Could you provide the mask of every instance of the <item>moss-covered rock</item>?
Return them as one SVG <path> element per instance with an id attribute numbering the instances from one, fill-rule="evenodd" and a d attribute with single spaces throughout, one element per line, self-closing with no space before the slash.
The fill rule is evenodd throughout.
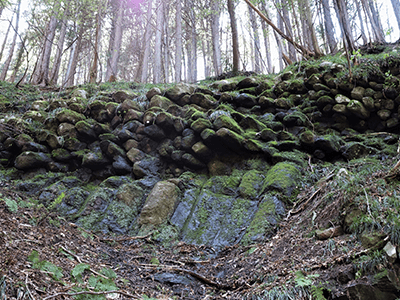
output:
<path id="1" fill-rule="evenodd" d="M 61 123 L 67 123 L 76 124 L 76 123 L 85 119 L 87 118 L 84 115 L 77 112 L 73 111 L 69 109 L 64 109 L 60 111 L 56 114 L 56 116 L 57 120 Z"/>
<path id="2" fill-rule="evenodd" d="M 220 114 L 214 121 L 213 123 L 216 130 L 218 130 L 222 128 L 226 128 L 239 134 L 243 134 L 243 130 L 236 121 L 232 118 L 224 114 Z"/>
<path id="3" fill-rule="evenodd" d="M 290 197 L 299 183 L 301 177 L 301 173 L 296 165 L 290 162 L 280 162 L 273 166 L 266 174 L 265 180 L 264 180 L 262 188 L 262 193 L 272 190 L 277 190 L 285 195 Z"/>
<path id="4" fill-rule="evenodd" d="M 147 198 L 143 208 L 142 209 L 138 221 L 139 224 L 145 224 L 160 225 L 169 218 L 172 214 L 178 199 L 178 187 L 173 183 L 169 181 L 161 181 L 156 184 Z"/>
<path id="5" fill-rule="evenodd" d="M 39 152 L 26 151 L 17 156 L 15 160 L 15 166 L 17 169 L 24 170 L 36 168 L 45 168 L 47 167 L 49 162 L 51 162 L 51 158 L 50 155 L 45 153 Z"/>

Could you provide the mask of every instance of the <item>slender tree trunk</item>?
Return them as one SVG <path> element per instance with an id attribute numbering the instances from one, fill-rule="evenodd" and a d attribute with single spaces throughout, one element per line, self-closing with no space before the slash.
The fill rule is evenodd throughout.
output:
<path id="1" fill-rule="evenodd" d="M 349 17 L 348 18 L 347 8 L 346 4 L 344 0 L 333 0 L 335 1 L 336 9 L 342 34 L 346 43 L 348 51 L 351 53 L 355 50 L 355 45 L 354 40 L 350 26 Z"/>
<path id="2" fill-rule="evenodd" d="M 96 83 L 97 79 L 98 69 L 98 63 L 100 46 L 101 30 L 102 16 L 101 7 L 96 16 L 96 32 L 94 49 L 93 58 L 93 62 L 90 68 L 89 77 L 89 82 L 92 83 Z"/>
<path id="3" fill-rule="evenodd" d="M 217 0 L 211 0 L 211 8 L 212 6 L 211 13 L 211 27 L 212 43 L 213 63 L 215 74 L 215 75 L 219 76 L 218 75 L 222 74 L 222 69 L 221 52 L 219 35 L 220 23 L 220 16 L 221 10 L 219 6 L 219 1 Z"/>
<path id="4" fill-rule="evenodd" d="M 337 50 L 337 42 L 335 38 L 335 34 L 333 22 L 331 16 L 331 12 L 330 7 L 329 0 L 321 0 L 324 16 L 324 21 L 326 34 L 330 53 L 334 54 Z"/>
<path id="5" fill-rule="evenodd" d="M 77 64 L 82 41 L 82 36 L 84 31 L 83 26 L 84 25 L 80 25 L 78 30 L 77 31 L 78 36 L 71 49 L 70 56 L 67 69 L 63 86 L 73 86 L 74 82 Z"/>
<path id="6" fill-rule="evenodd" d="M 156 28 L 155 43 L 154 47 L 155 49 L 154 56 L 153 79 L 153 83 L 157 84 L 161 82 L 162 66 L 162 37 L 164 25 L 164 1 L 160 0 L 158 3 L 157 11 L 156 16 Z"/>
<path id="7" fill-rule="evenodd" d="M 123 1 L 115 0 L 116 6 L 116 13 L 113 21 L 114 25 L 113 27 L 113 31 L 110 38 L 110 48 L 109 46 L 110 51 L 109 58 L 107 63 L 106 80 L 111 81 L 115 81 L 117 74 L 118 61 L 120 53 L 122 41 L 123 27 L 122 25 L 124 12 Z"/>
<path id="8" fill-rule="evenodd" d="M 391 0 L 392 5 L 397 22 L 399 30 L 400 30 L 400 1 L 398 0 Z"/>
<path id="9" fill-rule="evenodd" d="M 365 34 L 364 21 L 362 17 L 360 5 L 358 0 L 355 0 L 356 5 L 357 9 L 357 13 L 359 20 L 361 32 L 361 37 L 363 41 L 363 44 L 366 44 L 368 42 L 367 38 Z"/>
<path id="10" fill-rule="evenodd" d="M 55 34 L 56 27 L 57 23 L 57 18 L 53 15 L 52 15 L 49 22 L 47 32 L 44 43 L 43 50 L 43 58 L 39 67 L 38 77 L 34 83 L 39 85 L 43 85 L 45 86 L 49 84 L 49 70 L 51 51 Z"/>
<path id="11" fill-rule="evenodd" d="M 175 80 L 177 83 L 181 82 L 182 78 L 182 50 L 183 52 L 182 43 L 182 5 L 180 0 L 177 0 L 176 3 L 176 44 L 175 65 Z"/>
<path id="12" fill-rule="evenodd" d="M 2 59 L 5 47 L 7 43 L 9 33 L 12 26 L 13 19 L 14 15 L 13 15 L 10 22 L 9 23 L 5 36 L 0 52 L 0 62 Z"/>
<path id="13" fill-rule="evenodd" d="M 232 34 L 232 49 L 233 53 L 232 70 L 233 74 L 238 73 L 239 69 L 239 49 L 238 34 L 236 18 L 235 13 L 235 9 L 234 5 L 233 0 L 227 0 L 229 16 L 230 16 L 230 22 Z"/>
<path id="14" fill-rule="evenodd" d="M 2 71 L 0 75 L 0 80 L 4 81 L 6 77 L 14 52 L 16 41 L 18 34 L 19 22 L 20 12 L 21 0 L 19 0 L 17 5 L 16 20 L 15 31 L 12 43 L 11 44 L 8 57 L 4 63 Z"/>
<path id="15" fill-rule="evenodd" d="M 371 0 L 368 1 L 372 16 L 371 22 L 375 28 L 377 41 L 380 43 L 384 43 L 385 41 L 384 33 L 380 19 L 379 12 L 376 6 L 376 5 L 375 1 Z"/>
<path id="16" fill-rule="evenodd" d="M 50 81 L 50 85 L 54 85 L 57 84 L 58 79 L 59 75 L 59 71 L 60 67 L 64 44 L 66 34 L 67 24 L 67 16 L 68 12 L 64 10 L 64 17 L 62 21 L 61 26 L 58 42 L 56 50 L 56 54 L 54 60 L 53 66 L 51 72 Z"/>
<path id="17" fill-rule="evenodd" d="M 273 73 L 272 63 L 271 58 L 270 41 L 269 36 L 269 28 L 267 27 L 265 22 L 261 22 L 263 32 L 265 51 L 266 49 L 266 65 L 267 71 L 269 74 Z M 265 9 L 264 10 L 265 12 Z"/>
<path id="18" fill-rule="evenodd" d="M 151 20 L 152 14 L 152 0 L 149 0 L 148 5 L 147 15 L 146 22 L 146 26 L 143 43 L 143 57 L 141 61 L 141 82 L 147 82 L 148 80 L 149 60 L 151 47 L 150 42 L 151 44 L 152 28 Z"/>
<path id="19" fill-rule="evenodd" d="M 169 39 L 170 41 L 168 24 L 164 21 L 168 18 L 169 11 L 168 13 L 168 7 L 164 6 L 164 12 L 163 21 L 164 27 L 163 31 L 164 33 L 162 37 L 164 47 L 162 48 L 163 52 L 163 60 L 162 64 L 163 68 L 163 75 L 164 81 L 163 79 L 164 84 L 169 82 L 169 65 L 170 67 L 169 52 L 170 46 Z"/>
<path id="20" fill-rule="evenodd" d="M 281 7 L 282 13 L 282 19 L 285 25 L 284 27 L 285 29 L 286 34 L 293 39 L 294 39 L 293 30 L 292 32 L 292 27 L 288 11 L 289 3 L 287 0 L 281 0 L 280 2 L 282 9 Z M 288 43 L 288 51 L 289 57 L 291 61 L 296 61 L 296 50 L 294 46 L 292 44 Z"/>
<path id="21" fill-rule="evenodd" d="M 10 76 L 9 80 L 10 82 L 14 82 L 16 78 L 18 72 L 21 66 L 22 62 L 23 55 L 25 50 L 25 45 L 27 38 L 27 36 L 26 33 L 22 41 L 20 42 L 19 47 L 17 53 L 17 57 L 16 57 L 12 75 Z"/>
<path id="22" fill-rule="evenodd" d="M 260 73 L 261 71 L 261 65 L 260 44 L 260 40 L 258 31 L 258 27 L 254 12 L 250 7 L 248 7 L 249 11 L 250 20 L 253 33 L 254 49 L 254 60 L 253 69 L 256 73 Z"/>

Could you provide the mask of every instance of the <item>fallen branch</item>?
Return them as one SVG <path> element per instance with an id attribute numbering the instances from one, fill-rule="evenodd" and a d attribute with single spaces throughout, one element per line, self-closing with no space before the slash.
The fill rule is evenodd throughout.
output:
<path id="1" fill-rule="evenodd" d="M 277 32 L 280 36 L 286 40 L 296 48 L 300 50 L 305 57 L 316 57 L 316 53 L 312 52 L 296 42 L 291 38 L 285 34 L 269 19 L 256 7 L 248 0 L 244 0 L 261 18 Z"/>
<path id="2" fill-rule="evenodd" d="M 154 232 L 154 231 L 144 236 L 127 237 L 126 238 L 116 239 L 100 239 L 100 241 L 107 242 L 121 242 L 130 240 L 145 239 L 152 235 Z"/>
<path id="3" fill-rule="evenodd" d="M 116 293 L 120 294 L 127 297 L 136 299 L 140 299 L 142 298 L 128 293 L 116 290 L 112 290 L 114 291 L 103 291 L 99 292 L 89 291 L 84 291 L 72 293 L 64 292 L 57 293 L 53 295 L 43 298 L 43 300 L 45 300 L 53 298 L 60 296 L 72 296 L 88 294 L 89 295 L 102 295 Z"/>
<path id="4" fill-rule="evenodd" d="M 167 269 L 172 271 L 181 272 L 188 274 L 202 282 L 211 286 L 213 286 L 219 289 L 228 290 L 233 290 L 237 288 L 229 285 L 227 285 L 221 284 L 210 279 L 200 274 L 190 270 L 167 265 L 158 265 L 140 264 L 141 266 L 149 268 L 162 268 Z"/>

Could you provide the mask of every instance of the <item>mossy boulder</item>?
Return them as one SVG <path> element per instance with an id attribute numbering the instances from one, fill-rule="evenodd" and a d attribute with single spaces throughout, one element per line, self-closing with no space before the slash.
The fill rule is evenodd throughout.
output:
<path id="1" fill-rule="evenodd" d="M 212 95 L 200 93 L 195 93 L 191 95 L 189 99 L 190 103 L 195 104 L 206 109 L 210 109 L 215 108 L 218 103 L 217 102 L 213 97 Z"/>
<path id="2" fill-rule="evenodd" d="M 259 171 L 255 170 L 251 170 L 247 172 L 243 175 L 243 176 L 239 186 L 239 192 L 240 196 L 244 198 L 255 199 L 259 196 L 260 191 L 263 180 L 263 174 Z"/>
<path id="3" fill-rule="evenodd" d="M 233 131 L 226 128 L 221 128 L 216 132 L 216 136 L 217 136 L 226 144 L 228 148 L 234 151 L 238 151 L 242 148 L 242 144 L 244 140 L 244 138 L 240 135 Z"/>
<path id="4" fill-rule="evenodd" d="M 169 106 L 170 106 L 174 103 L 172 101 L 167 98 L 160 95 L 156 95 L 152 97 L 149 104 L 149 108 L 154 107 L 159 107 L 165 110 L 167 110 Z"/>
<path id="5" fill-rule="evenodd" d="M 349 111 L 359 118 L 364 119 L 365 119 L 369 118 L 370 114 L 370 111 L 366 109 L 362 103 L 360 101 L 356 100 L 351 100 L 347 105 L 346 107 L 348 111 Z"/>
<path id="6" fill-rule="evenodd" d="M 15 166 L 17 169 L 24 170 L 36 168 L 42 168 L 42 167 L 46 168 L 51 160 L 50 154 L 47 154 L 42 152 L 38 152 L 26 151 L 17 156 L 15 160 Z"/>
<path id="7" fill-rule="evenodd" d="M 243 130 L 239 125 L 233 118 L 223 114 L 222 114 L 218 116 L 213 123 L 216 130 L 223 128 L 223 127 L 235 132 L 239 134 L 243 133 Z"/>
<path id="8" fill-rule="evenodd" d="M 263 198 L 260 203 L 257 211 L 253 217 L 251 222 L 247 229 L 245 234 L 241 241 L 242 244 L 258 243 L 264 241 L 270 237 L 276 230 L 276 226 L 282 217 L 285 213 L 285 207 L 282 201 L 280 201 L 276 195 L 267 194 Z"/>
<path id="9" fill-rule="evenodd" d="M 282 193 L 287 196 L 290 197 L 298 185 L 301 177 L 301 173 L 296 165 L 290 162 L 280 162 L 275 165 L 266 173 L 262 188 L 262 193 L 264 193 L 271 190 L 275 190 Z"/>
<path id="10" fill-rule="evenodd" d="M 69 109 L 64 109 L 59 112 L 56 115 L 57 120 L 61 123 L 68 123 L 75 124 L 80 121 L 85 120 L 86 118 L 84 115 Z"/>
<path id="11" fill-rule="evenodd" d="M 170 88 L 166 90 L 166 97 L 167 97 L 174 102 L 178 104 L 182 102 L 181 100 L 185 95 L 189 95 L 193 93 L 195 89 L 194 86 L 188 84 L 180 83 L 182 84 L 177 84 Z M 181 103 L 183 104 L 185 104 L 185 103 Z"/>
<path id="12" fill-rule="evenodd" d="M 172 214 L 174 210 L 176 203 L 178 199 L 178 188 L 175 183 L 168 181 L 161 181 L 156 184 L 147 198 L 139 216 L 138 223 L 142 225 L 144 224 L 159 225 L 168 220 L 168 219 Z"/>

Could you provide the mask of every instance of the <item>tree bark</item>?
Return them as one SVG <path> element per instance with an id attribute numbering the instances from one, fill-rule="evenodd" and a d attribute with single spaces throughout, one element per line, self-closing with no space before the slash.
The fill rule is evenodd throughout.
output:
<path id="1" fill-rule="evenodd" d="M 92 83 L 96 83 L 97 79 L 97 73 L 99 56 L 100 44 L 99 42 L 101 37 L 101 30 L 102 16 L 101 7 L 96 16 L 96 30 L 95 41 L 93 57 L 93 62 L 90 68 L 89 77 L 89 82 Z"/>
<path id="2" fill-rule="evenodd" d="M 238 73 L 239 69 L 239 49 L 238 32 L 236 18 L 235 13 L 235 9 L 234 4 L 232 0 L 228 0 L 227 2 L 228 6 L 228 11 L 230 18 L 230 22 L 232 34 L 232 48 L 233 56 L 232 67 L 232 71 L 234 74 Z M 244 1 L 248 2 L 248 0 Z"/>
<path id="3" fill-rule="evenodd" d="M 2 59 L 5 47 L 7 43 L 9 33 L 12 26 L 13 19 L 14 15 L 13 15 L 11 19 L 11 21 L 9 21 L 9 23 L 5 36 L 0 52 L 0 62 Z"/>
<path id="4" fill-rule="evenodd" d="M 151 20 L 152 16 L 152 0 L 149 0 L 148 3 L 145 31 L 142 49 L 143 47 L 143 56 L 141 60 L 141 69 L 140 73 L 141 77 L 141 82 L 144 83 L 148 81 L 149 61 L 151 47 L 150 42 L 151 44 L 152 28 Z"/>
<path id="5" fill-rule="evenodd" d="M 63 50 L 67 27 L 67 18 L 68 12 L 66 9 L 64 12 L 64 16 L 61 25 L 61 27 L 58 41 L 56 53 L 54 60 L 53 67 L 52 67 L 50 79 L 49 84 L 52 85 L 58 84 L 57 83 L 59 75 L 59 72 Z"/>
<path id="6" fill-rule="evenodd" d="M 211 0 L 211 28 L 212 42 L 213 64 L 215 75 L 219 75 L 222 74 L 222 71 L 221 52 L 219 35 L 220 23 L 220 15 L 221 11 L 218 0 Z"/>
<path id="7" fill-rule="evenodd" d="M 363 41 L 363 44 L 366 44 L 368 41 L 365 33 L 364 22 L 363 18 L 362 17 L 360 5 L 358 0 L 355 0 L 356 5 L 357 9 L 357 13 L 359 20 L 361 32 L 361 37 Z"/>
<path id="8" fill-rule="evenodd" d="M 307 49 L 301 45 L 296 42 L 288 36 L 281 31 L 276 25 L 272 23 L 272 21 L 268 18 L 260 11 L 248 0 L 243 0 L 250 6 L 251 6 L 264 21 L 273 28 L 275 32 L 292 44 L 298 49 L 302 52 L 303 55 L 307 57 L 311 56 L 315 56 L 317 55 L 313 52 Z"/>
<path id="9" fill-rule="evenodd" d="M 34 84 L 42 85 L 45 86 L 49 84 L 49 70 L 51 51 L 55 34 L 55 33 L 57 22 L 56 16 L 52 15 L 49 22 L 46 36 L 45 37 L 43 48 L 43 52 L 41 64 L 38 66 L 39 68 L 38 76 L 35 81 Z"/>
<path id="10" fill-rule="evenodd" d="M 261 71 L 261 64 L 260 43 L 260 39 L 258 31 L 258 27 L 254 12 L 249 6 L 249 11 L 250 21 L 253 33 L 254 54 L 253 67 L 253 71 L 257 72 L 255 73 L 260 73 Z"/>
<path id="11" fill-rule="evenodd" d="M 331 12 L 330 7 L 329 0 L 321 0 L 324 16 L 324 21 L 326 34 L 329 48 L 331 54 L 333 54 L 337 52 L 337 42 L 335 38 L 335 34 L 333 22 L 331 16 Z"/>
<path id="12" fill-rule="evenodd" d="M 18 34 L 19 22 L 20 12 L 21 0 L 19 0 L 17 5 L 16 20 L 15 31 L 14 35 L 10 48 L 8 57 L 4 63 L 2 71 L 0 75 L 0 80 L 4 81 L 6 77 L 14 52 L 16 41 Z"/>
<path id="13" fill-rule="evenodd" d="M 343 38 L 346 44 L 347 50 L 351 53 L 356 50 L 355 49 L 355 45 L 354 40 L 350 26 L 349 17 L 348 18 L 347 8 L 346 4 L 344 0 L 335 0 L 336 10 Z"/>
<path id="14" fill-rule="evenodd" d="M 18 72 L 21 66 L 22 62 L 23 55 L 25 50 L 25 45 L 27 38 L 27 36 L 26 33 L 23 39 L 20 43 L 19 48 L 17 52 L 17 57 L 16 57 L 12 75 L 10 76 L 9 80 L 10 82 L 14 82 L 16 78 Z"/>
<path id="15" fill-rule="evenodd" d="M 113 21 L 113 29 L 110 38 L 110 47 L 109 58 L 107 63 L 106 80 L 111 81 L 115 81 L 117 74 L 118 61 L 120 53 L 122 41 L 123 27 L 122 25 L 124 12 L 123 1 L 114 0 L 116 5 L 116 10 Z"/>
<path id="16" fill-rule="evenodd" d="M 156 18 L 156 30 L 154 50 L 154 56 L 153 79 L 153 83 L 156 84 L 161 82 L 162 66 L 162 37 L 164 25 L 164 4 L 163 0 L 159 0 L 157 9 Z"/>
<path id="17" fill-rule="evenodd" d="M 397 22 L 399 30 L 400 30 L 400 1 L 398 0 L 391 0 L 392 5 Z"/>
<path id="18" fill-rule="evenodd" d="M 74 82 L 77 64 L 80 50 L 81 46 L 83 31 L 84 33 L 83 25 L 80 25 L 78 30 L 77 31 L 78 36 L 73 45 L 71 49 L 71 51 L 67 69 L 64 82 L 63 87 L 73 86 Z"/>
<path id="19" fill-rule="evenodd" d="M 264 45 L 266 53 L 266 63 L 267 73 L 271 74 L 272 72 L 273 74 L 273 70 L 271 58 L 270 42 L 269 35 L 269 30 L 267 26 L 266 27 L 266 22 L 261 22 L 263 33 L 264 41 Z"/>
<path id="20" fill-rule="evenodd" d="M 176 44 L 175 65 L 175 80 L 177 83 L 181 82 L 182 78 L 182 50 L 183 52 L 182 43 L 182 5 L 180 0 L 177 0 L 176 3 Z"/>

